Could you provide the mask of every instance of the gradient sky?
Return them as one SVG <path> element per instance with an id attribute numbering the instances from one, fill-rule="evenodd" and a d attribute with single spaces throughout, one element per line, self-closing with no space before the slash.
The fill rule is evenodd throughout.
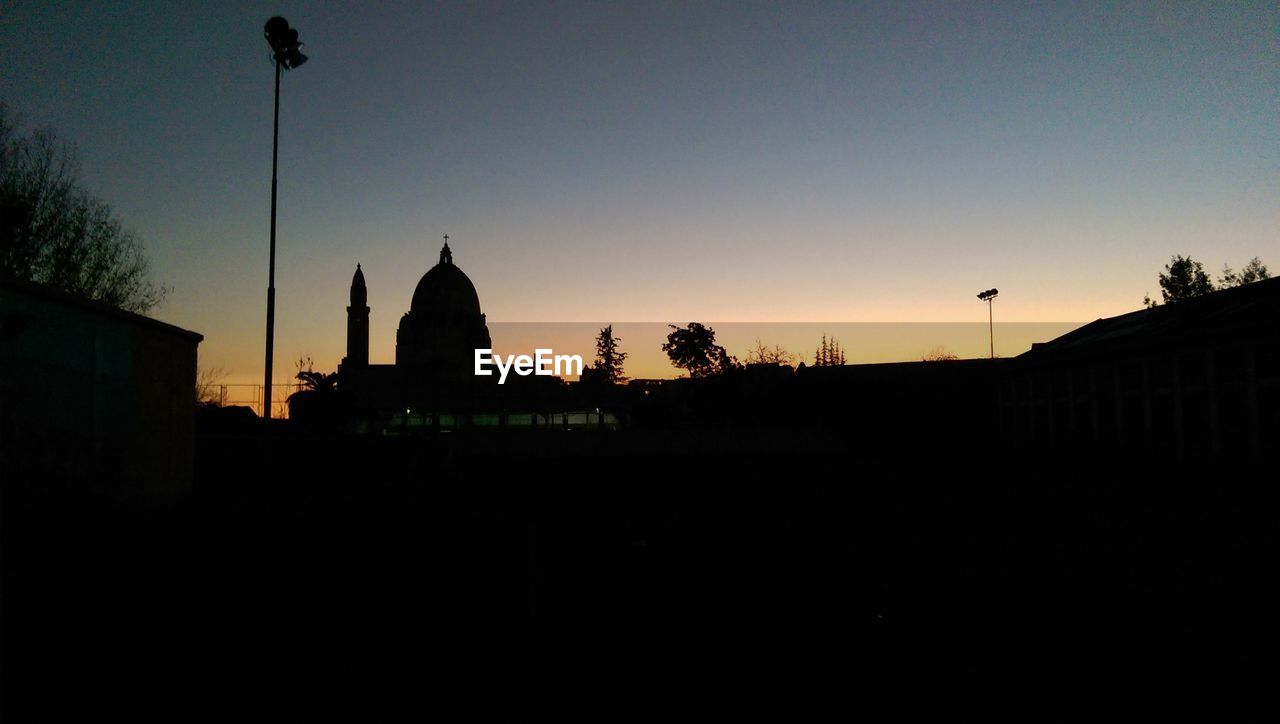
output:
<path id="1" fill-rule="evenodd" d="M 284 77 L 281 120 L 276 371 L 283 382 L 300 353 L 331 370 L 344 352 L 346 288 L 358 260 L 369 282 L 373 361 L 392 361 L 395 329 L 418 279 L 436 260 L 442 234 L 450 234 L 457 264 L 474 280 L 490 321 L 986 322 L 977 291 L 999 286 L 998 320 L 1022 322 L 1086 321 L 1135 309 L 1172 253 L 1190 254 L 1214 271 L 1256 256 L 1280 268 L 1280 3 L 495 3 L 76 3 L 0 1 L 0 95 L 31 124 L 49 124 L 78 145 L 86 181 L 148 245 L 156 278 L 174 289 L 156 317 L 205 334 L 200 363 L 249 382 L 261 374 L 268 238 L 273 74 L 261 24 L 280 13 L 299 29 L 311 62 Z"/>

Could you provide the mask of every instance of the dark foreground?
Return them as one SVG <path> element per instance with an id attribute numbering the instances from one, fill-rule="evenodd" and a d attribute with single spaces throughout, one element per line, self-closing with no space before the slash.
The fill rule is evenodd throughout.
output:
<path id="1" fill-rule="evenodd" d="M 201 439 L 196 493 L 175 511 L 124 511 L 65 492 L 6 486 L 4 517 L 3 702 L 5 721 L 52 721 L 70 714 L 190 720 L 335 716 L 374 721 L 391 712 L 464 719 L 565 717 L 611 720 L 646 711 L 663 720 L 690 718 L 684 694 L 713 699 L 709 712 L 777 705 L 847 715 L 865 712 L 902 684 L 913 694 L 893 704 L 899 717 L 921 708 L 957 714 L 968 710 L 939 687 L 960 687 L 986 710 L 1035 691 L 1034 720 L 1074 708 L 1109 689 L 1151 693 L 1147 706 L 1179 710 L 1190 693 L 1223 689 L 1210 711 L 1238 706 L 1271 681 L 1280 586 L 1276 570 L 1278 497 L 1259 472 L 1206 464 L 1176 465 L 1000 458 L 979 450 L 941 454 L 879 450 L 776 451 L 741 440 L 715 455 L 668 440 L 663 454 L 620 443 L 617 435 L 568 454 L 548 453 L 535 444 L 494 449 L 488 443 L 290 438 L 277 440 L 270 460 L 253 439 Z M 589 705 L 602 690 L 627 692 Z M 781 694 L 798 679 L 804 694 Z"/>

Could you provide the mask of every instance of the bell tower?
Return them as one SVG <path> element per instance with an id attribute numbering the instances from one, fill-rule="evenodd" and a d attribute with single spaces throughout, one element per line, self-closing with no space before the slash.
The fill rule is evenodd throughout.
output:
<path id="1" fill-rule="evenodd" d="M 367 305 L 367 290 L 363 273 L 358 263 L 350 288 L 350 304 L 347 308 L 347 352 L 343 362 L 343 367 L 368 367 L 369 329 L 369 319 L 370 309 Z"/>

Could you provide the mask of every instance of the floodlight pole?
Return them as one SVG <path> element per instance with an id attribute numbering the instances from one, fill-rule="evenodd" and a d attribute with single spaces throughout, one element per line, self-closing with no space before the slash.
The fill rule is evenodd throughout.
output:
<path id="1" fill-rule="evenodd" d="M 979 299 L 988 303 L 989 317 L 989 329 L 990 351 L 991 359 L 995 360 L 994 351 L 994 340 L 992 304 L 994 299 L 998 294 L 998 289 L 992 288 L 976 294 Z"/>
<path id="2" fill-rule="evenodd" d="M 985 300 L 988 302 L 989 312 L 989 334 L 991 359 L 994 359 L 993 323 L 993 316 L 992 305 L 994 297 L 990 296 Z"/>
<path id="3" fill-rule="evenodd" d="M 271 188 L 270 248 L 269 257 L 269 278 L 267 294 L 265 365 L 263 395 L 263 419 L 268 421 L 271 417 L 273 352 L 274 342 L 274 327 L 275 293 L 274 281 L 276 250 L 277 172 L 280 94 L 281 62 L 278 53 L 275 59 L 275 86 L 272 175 Z"/>

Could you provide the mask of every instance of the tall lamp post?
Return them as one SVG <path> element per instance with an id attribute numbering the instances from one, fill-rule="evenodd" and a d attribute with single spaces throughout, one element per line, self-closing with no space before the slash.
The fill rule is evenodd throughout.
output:
<path id="1" fill-rule="evenodd" d="M 990 350 L 991 358 L 994 359 L 993 322 L 992 302 L 998 295 L 998 290 L 993 288 L 979 293 L 977 296 L 979 299 L 987 302 L 989 310 L 989 328 Z"/>
<path id="2" fill-rule="evenodd" d="M 263 419 L 271 419 L 275 292 L 274 282 L 276 247 L 277 170 L 278 160 L 278 145 L 281 71 L 295 68 L 306 62 L 307 57 L 300 52 L 302 44 L 298 39 L 298 30 L 290 28 L 285 18 L 277 16 L 268 20 L 264 27 L 264 35 L 272 51 L 275 64 L 275 86 L 271 204 L 269 270 L 267 301 L 265 365 L 263 395 Z"/>

